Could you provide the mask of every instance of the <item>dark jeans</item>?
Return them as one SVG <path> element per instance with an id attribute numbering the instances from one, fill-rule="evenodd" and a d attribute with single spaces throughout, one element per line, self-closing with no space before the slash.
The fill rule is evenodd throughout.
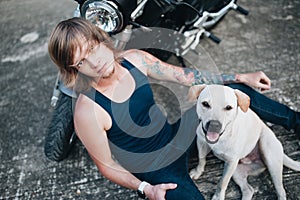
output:
<path id="1" fill-rule="evenodd" d="M 204 198 L 193 181 L 190 177 L 188 171 L 188 158 L 187 153 L 184 153 L 178 160 L 174 162 L 170 165 L 162 169 L 152 172 L 145 173 L 141 174 L 135 174 L 140 180 L 144 180 L 154 185 L 162 183 L 176 183 L 178 188 L 171 190 L 167 190 L 166 197 L 167 200 L 204 200 Z"/>
<path id="2" fill-rule="evenodd" d="M 295 111 L 284 105 L 271 99 L 260 93 L 256 91 L 252 88 L 246 85 L 242 84 L 238 84 L 234 83 L 236 84 L 228 84 L 228 86 L 234 89 L 237 89 L 245 93 L 249 96 L 251 100 L 250 107 L 262 120 L 275 124 L 283 126 L 285 129 L 290 130 L 295 128 L 296 124 L 300 124 L 300 113 Z"/>
<path id="3" fill-rule="evenodd" d="M 179 121 L 174 124 L 174 130 L 178 130 L 176 134 L 182 135 L 177 139 L 173 139 L 170 146 L 170 153 L 177 151 L 179 149 L 181 149 L 181 156 L 177 160 L 173 162 L 169 165 L 161 169 L 154 171 L 145 173 L 133 174 L 141 180 L 147 181 L 153 185 L 164 183 L 177 183 L 177 188 L 173 190 L 167 190 L 166 197 L 167 200 L 204 200 L 204 198 L 192 179 L 190 178 L 189 173 L 188 163 L 189 157 L 190 152 L 195 149 L 196 145 L 196 129 L 199 123 L 199 120 L 197 116 L 195 107 L 193 107 L 185 112 Z M 172 147 L 175 147 L 173 152 Z"/>

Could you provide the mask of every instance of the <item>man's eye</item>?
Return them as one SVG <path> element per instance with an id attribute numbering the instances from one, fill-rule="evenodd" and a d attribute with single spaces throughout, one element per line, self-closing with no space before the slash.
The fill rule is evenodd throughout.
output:
<path id="1" fill-rule="evenodd" d="M 79 67 L 81 67 L 84 63 L 84 59 L 82 59 L 82 61 L 81 59 L 77 65 Z"/>
<path id="2" fill-rule="evenodd" d="M 88 50 L 88 53 L 92 53 L 94 49 L 94 45 L 91 45 Z"/>

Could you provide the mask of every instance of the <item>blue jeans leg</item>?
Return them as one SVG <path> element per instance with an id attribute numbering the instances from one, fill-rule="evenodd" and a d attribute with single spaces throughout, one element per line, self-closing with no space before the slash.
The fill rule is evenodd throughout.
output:
<path id="1" fill-rule="evenodd" d="M 258 92 L 252 88 L 244 84 L 239 84 L 235 83 L 226 85 L 234 89 L 237 89 L 245 93 L 250 97 L 251 101 L 250 107 L 262 120 L 276 124 L 282 126 L 288 130 L 295 129 L 297 125 L 300 125 L 300 113 L 295 111 L 291 109 L 287 106 L 273 100 Z"/>
<path id="2" fill-rule="evenodd" d="M 184 199 L 193 200 L 204 200 L 204 198 L 199 190 L 190 177 L 188 173 L 188 157 L 186 152 L 180 158 L 168 166 L 162 169 L 156 171 L 139 174 L 135 174 L 135 176 L 142 180 L 146 181 L 154 185 L 164 183 L 177 183 L 177 188 L 172 190 L 167 190 L 166 195 L 166 200 L 186 200 Z"/>

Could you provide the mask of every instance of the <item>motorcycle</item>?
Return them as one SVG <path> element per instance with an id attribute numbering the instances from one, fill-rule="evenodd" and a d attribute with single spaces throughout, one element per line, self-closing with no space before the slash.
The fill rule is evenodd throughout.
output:
<path id="1" fill-rule="evenodd" d="M 162 60 L 167 61 L 170 56 L 174 55 L 184 68 L 185 65 L 183 56 L 192 50 L 194 50 L 202 38 L 206 37 L 219 44 L 221 40 L 210 31 L 231 9 L 235 10 L 247 16 L 248 11 L 238 5 L 235 0 L 74 0 L 79 4 L 74 12 L 74 17 L 82 17 L 88 20 L 109 34 L 113 40 L 116 48 L 123 49 L 138 48 L 149 52 Z M 76 96 L 72 89 L 67 87 L 62 83 L 58 74 L 50 104 L 54 107 L 53 115 L 46 135 L 44 148 L 45 154 L 49 159 L 56 161 L 60 161 L 67 157 L 77 139 L 74 128 L 72 106 L 73 100 Z"/>

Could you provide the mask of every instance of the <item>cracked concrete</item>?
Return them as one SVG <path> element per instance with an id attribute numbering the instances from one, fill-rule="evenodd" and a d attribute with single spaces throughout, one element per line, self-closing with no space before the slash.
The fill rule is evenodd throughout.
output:
<path id="1" fill-rule="evenodd" d="M 10 0 L 2 0 L 0 4 L 0 10 L 2 14 L 0 26 L 1 31 L 0 38 L 1 47 L 0 80 L 1 93 L 0 100 L 0 122 L 1 126 L 0 139 L 0 199 L 133 199 L 137 199 L 135 192 L 116 185 L 105 179 L 98 171 L 82 145 L 78 142 L 69 157 L 63 161 L 58 163 L 49 161 L 44 155 L 43 149 L 46 130 L 50 121 L 52 109 L 50 105 L 50 100 L 56 76 L 56 70 L 47 53 L 46 46 L 50 32 L 60 20 L 71 17 L 76 4 L 70 0 L 61 1 L 57 0 L 48 1 L 28 0 L 24 1 Z M 300 111 L 300 24 L 300 3 L 296 0 L 287 1 L 279 0 L 252 1 L 240 0 L 240 4 L 251 12 L 247 17 L 232 11 L 211 31 L 223 40 L 218 46 L 207 39 L 201 40 L 201 46 L 212 58 L 219 71 L 226 72 L 246 72 L 262 70 L 271 78 L 273 84 L 272 90 L 264 94 Z M 211 198 L 222 172 L 223 163 L 210 154 L 207 163 L 206 171 L 196 183 L 207 199 Z M 259 176 L 249 178 L 249 182 L 254 188 L 256 192 L 253 198 L 259 200 L 275 199 L 276 195 L 270 176 L 266 171 Z M 281 127 L 274 125 L 272 129 L 283 144 L 285 152 L 294 159 L 300 160 L 300 148 L 295 136 Z M 294 200 L 300 199 L 300 173 L 284 168 L 283 175 L 288 198 Z M 241 199 L 240 192 L 237 186 L 231 181 L 226 194 L 226 199 Z M 160 90 L 154 91 L 160 100 L 165 101 L 167 105 L 172 105 Z M 191 161 L 192 166 L 196 161 Z"/>

